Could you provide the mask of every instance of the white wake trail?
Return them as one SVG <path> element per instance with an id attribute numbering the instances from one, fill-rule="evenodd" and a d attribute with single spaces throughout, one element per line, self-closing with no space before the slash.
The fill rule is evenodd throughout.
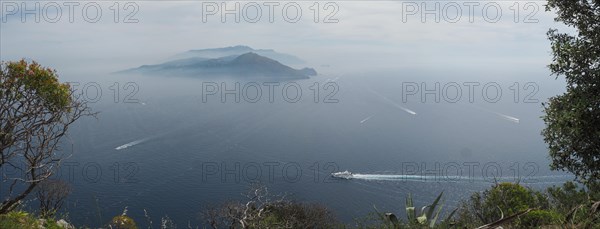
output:
<path id="1" fill-rule="evenodd" d="M 376 95 L 389 103 L 394 106 L 412 115 L 416 115 L 417 113 L 409 109 L 404 107 L 397 103 L 385 96 L 371 89 L 369 89 L 371 93 L 372 93 Z"/>
<path id="2" fill-rule="evenodd" d="M 489 109 L 477 106 L 473 106 L 475 107 L 486 112 L 488 112 L 496 115 L 500 117 L 505 120 L 516 123 L 519 123 L 520 121 L 520 119 L 516 117 L 512 116 L 511 116 L 497 112 L 490 110 Z"/>
<path id="3" fill-rule="evenodd" d="M 395 181 L 451 181 L 466 180 L 470 178 L 465 177 L 453 176 L 439 176 L 417 175 L 404 175 L 382 174 L 352 174 L 352 179 L 369 180 Z"/>
<path id="4" fill-rule="evenodd" d="M 520 120 L 518 118 L 502 114 L 498 113 L 495 113 L 506 120 L 517 123 L 519 123 Z"/>
<path id="5" fill-rule="evenodd" d="M 354 173 L 347 171 L 332 173 L 331 176 L 336 178 L 350 180 L 354 180 L 387 181 L 405 181 L 428 182 L 489 182 L 506 181 L 510 182 L 518 180 L 540 183 L 562 183 L 566 179 L 573 178 L 568 175 L 533 176 L 525 177 L 511 177 L 509 176 L 493 178 L 489 177 L 471 176 L 441 175 L 409 175 L 387 174 L 368 174 Z"/>
<path id="6" fill-rule="evenodd" d="M 142 139 L 130 142 L 120 146 L 116 147 L 115 150 L 119 150 L 126 149 L 126 148 L 134 146 L 144 142 L 148 140 L 147 138 L 143 139 Z"/>
<path id="7" fill-rule="evenodd" d="M 373 117 L 375 115 L 370 115 L 372 116 L 369 116 L 364 119 L 360 121 L 360 125 L 361 124 L 367 121 Z"/>

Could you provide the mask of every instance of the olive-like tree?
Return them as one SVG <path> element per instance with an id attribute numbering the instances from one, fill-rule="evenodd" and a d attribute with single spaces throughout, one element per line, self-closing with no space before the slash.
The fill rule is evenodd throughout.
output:
<path id="1" fill-rule="evenodd" d="M 42 66 L 37 63 L 22 60 L 13 62 L 4 62 L 0 64 L 0 172 L 2 176 L 0 186 L 0 214 L 5 214 L 13 209 L 34 190 L 36 186 L 56 172 L 58 167 L 66 155 L 59 150 L 61 139 L 66 135 L 69 126 L 83 116 L 94 115 L 90 110 L 85 101 L 81 100 L 68 83 L 60 83 L 56 71 Z"/>
<path id="2" fill-rule="evenodd" d="M 555 29 L 549 30 L 548 35 L 551 44 L 553 59 L 549 67 L 553 75 L 557 77 L 562 76 L 566 79 L 567 85 L 565 93 L 551 98 L 544 106 L 545 114 L 543 118 L 546 126 L 542 133 L 545 141 L 549 146 L 549 153 L 552 160 L 551 168 L 557 170 L 566 170 L 575 174 L 578 180 L 588 185 L 600 181 L 600 0 L 548 0 L 546 10 L 556 12 L 555 20 L 575 29 L 566 33 L 560 33 Z"/>

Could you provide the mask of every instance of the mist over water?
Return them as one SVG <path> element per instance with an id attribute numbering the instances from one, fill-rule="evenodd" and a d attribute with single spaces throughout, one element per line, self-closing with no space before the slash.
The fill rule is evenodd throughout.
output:
<path id="1" fill-rule="evenodd" d="M 252 183 L 262 183 L 273 193 L 287 194 L 293 200 L 322 203 L 347 224 L 372 212 L 373 207 L 402 215 L 404 199 L 410 192 L 415 199 L 415 206 L 423 206 L 443 191 L 447 206 L 456 206 L 473 192 L 487 189 L 496 181 L 514 181 L 539 190 L 572 179 L 568 174 L 549 171 L 548 153 L 540 133 L 544 126 L 541 102 L 564 91 L 564 82 L 548 75 L 549 44 L 545 36 L 547 29 L 555 26 L 550 13 L 538 13 L 538 23 L 515 23 L 511 14 L 496 23 L 488 23 L 476 14 L 476 23 L 422 23 L 419 14 L 404 22 L 401 2 L 339 1 L 339 23 L 314 23 L 309 13 L 299 22 L 222 23 L 218 15 L 203 23 L 199 2 L 173 1 L 139 2 L 139 23 L 114 23 L 111 18 L 98 22 L 22 23 L 16 18 L 2 24 L 0 59 L 4 61 L 25 58 L 56 69 L 62 82 L 70 82 L 98 114 L 97 118 L 85 118 L 74 124 L 61 149 L 71 155 L 63 164 L 57 177 L 69 181 L 73 187 L 64 209 L 73 225 L 101 226 L 125 210 L 142 227 L 146 226 L 144 209 L 155 223 L 166 214 L 179 225 L 202 225 L 201 211 L 232 200 L 242 200 Z M 245 45 L 257 49 L 270 49 L 300 57 L 306 63 L 290 64 L 295 69 L 313 67 L 319 75 L 299 80 L 260 79 L 248 77 L 217 77 L 168 75 L 154 76 L 112 73 L 145 65 L 161 64 L 186 50 Z M 356 179 L 335 179 L 330 173 L 346 171 L 356 174 Z M 301 1 L 301 6 L 307 9 L 314 3 Z M 101 7 L 109 7 L 112 2 L 104 2 Z M 507 10 L 512 2 L 502 3 Z"/>
<path id="2" fill-rule="evenodd" d="M 130 216 L 143 218 L 145 208 L 151 216 L 168 216 L 178 222 L 202 223 L 199 213 L 204 209 L 231 200 L 244 200 L 243 195 L 252 183 L 260 182 L 270 188 L 273 193 L 287 193 L 296 200 L 322 203 L 334 210 L 343 221 L 350 222 L 371 212 L 372 206 L 389 211 L 402 211 L 399 207 L 408 193 L 413 194 L 417 203 L 426 203 L 443 190 L 449 205 L 455 206 L 472 192 L 484 190 L 497 181 L 514 181 L 539 189 L 572 179 L 568 175 L 549 172 L 546 149 L 539 133 L 543 127 L 540 103 L 515 103 L 509 88 L 514 82 L 525 83 L 529 79 L 475 81 L 467 77 L 462 81 L 457 76 L 446 82 L 447 77 L 415 72 L 374 72 L 370 74 L 320 75 L 307 80 L 271 81 L 228 79 L 207 79 L 188 77 L 157 77 L 126 75 L 108 75 L 91 78 L 89 82 L 96 82 L 103 89 L 102 98 L 91 107 L 101 112 L 96 119 L 82 120 L 71 132 L 73 156 L 68 159 L 74 169 L 74 193 L 69 197 L 67 209 L 98 209 L 94 212 L 70 215 L 74 222 L 85 225 L 98 225 L 107 220 L 105 216 L 119 214 L 126 205 Z M 505 92 L 497 103 L 486 102 L 480 93 L 474 93 L 474 103 L 470 103 L 464 86 L 463 99 L 454 103 L 444 101 L 435 102 L 435 95 L 429 95 L 424 102 L 418 94 L 407 96 L 401 90 L 403 83 L 425 83 L 431 90 L 436 81 L 443 85 L 451 82 L 479 82 L 481 86 L 492 81 L 500 85 Z M 246 85 L 261 85 L 262 95 L 258 101 L 247 102 L 256 98 L 255 87 L 246 94 L 232 92 L 223 99 L 221 93 L 206 94 L 203 87 L 209 84 L 235 91 L 236 82 L 242 88 Z M 346 180 L 331 178 L 331 173 L 345 170 L 359 174 L 357 179 Z M 288 83 L 302 89 L 300 100 L 291 103 L 297 96 L 295 88 L 289 89 L 287 98 L 281 90 Z M 546 87 L 540 87 L 534 98 L 541 100 L 554 93 Z M 114 90 L 109 89 L 116 81 L 121 88 L 119 99 L 115 100 Z M 134 89 L 122 87 L 128 82 L 134 82 L 138 90 L 124 102 Z M 275 85 L 272 97 L 264 83 Z M 319 85 L 319 94 L 315 103 L 315 82 Z M 94 98 L 94 89 L 89 89 L 88 96 Z M 63 174 L 70 173 L 63 167 Z"/>

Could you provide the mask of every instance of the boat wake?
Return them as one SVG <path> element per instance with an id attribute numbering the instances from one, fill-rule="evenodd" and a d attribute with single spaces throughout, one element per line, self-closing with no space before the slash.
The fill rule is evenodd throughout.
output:
<path id="1" fill-rule="evenodd" d="M 511 116 L 498 113 L 495 113 L 504 119 L 515 123 L 519 123 L 520 120 L 518 118 Z"/>
<path id="2" fill-rule="evenodd" d="M 335 178 L 350 180 L 352 179 L 361 180 L 386 181 L 409 181 L 432 182 L 442 182 L 446 181 L 451 182 L 494 182 L 493 178 L 488 178 L 473 176 L 475 177 L 463 176 L 448 176 L 440 175 L 442 176 L 430 175 L 409 175 L 387 174 L 367 174 L 353 173 L 347 170 L 346 171 L 331 173 L 331 176 Z M 567 175 L 549 175 L 545 176 L 539 175 L 541 176 L 521 177 L 521 180 L 525 181 L 541 183 L 562 183 L 566 179 L 571 179 L 571 177 Z M 520 179 L 516 177 L 498 177 L 494 181 L 500 182 L 504 181 L 513 182 Z"/>
<path id="3" fill-rule="evenodd" d="M 336 172 L 331 174 L 332 177 L 337 178 L 351 180 L 349 179 L 370 180 L 385 180 L 392 181 L 413 180 L 427 180 L 427 179 L 431 180 L 435 178 L 435 176 L 408 175 L 381 174 L 367 174 L 353 173 L 346 170 L 342 172 Z"/>
<path id="4" fill-rule="evenodd" d="M 402 110 L 412 115 L 416 115 L 417 114 L 416 112 L 404 107 L 399 104 L 395 102 L 389 98 L 371 89 L 369 89 L 371 93 L 379 97 L 385 101 L 389 103 L 393 106 Z"/>
<path id="5" fill-rule="evenodd" d="M 134 146 L 144 142 L 148 140 L 147 138 L 143 139 L 142 139 L 130 142 L 120 146 L 116 147 L 115 150 L 119 150 L 126 149 L 126 148 Z"/>
<path id="6" fill-rule="evenodd" d="M 373 117 L 375 115 L 370 115 L 372 116 L 369 116 L 364 119 L 360 121 L 360 124 L 363 124 L 364 123 Z"/>

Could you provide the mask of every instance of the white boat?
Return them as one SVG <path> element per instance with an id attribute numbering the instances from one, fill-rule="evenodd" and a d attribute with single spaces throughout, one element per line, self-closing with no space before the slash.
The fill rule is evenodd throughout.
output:
<path id="1" fill-rule="evenodd" d="M 347 170 L 346 171 L 340 172 L 336 172 L 331 174 L 332 177 L 346 179 L 351 179 L 353 178 L 353 174 Z"/>

